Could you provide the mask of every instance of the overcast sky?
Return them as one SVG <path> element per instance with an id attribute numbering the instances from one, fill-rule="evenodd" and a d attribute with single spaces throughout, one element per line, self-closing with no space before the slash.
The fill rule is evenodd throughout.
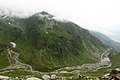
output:
<path id="1" fill-rule="evenodd" d="M 114 39 L 118 41 L 120 41 L 120 36 L 119 38 L 120 32 L 120 0 L 0 0 L 0 8 L 7 8 L 11 9 L 15 11 L 20 11 L 25 14 L 23 15 L 32 14 L 41 11 L 46 11 L 56 16 L 67 19 L 74 22 L 82 27 L 92 30 L 95 30 L 106 34 Z"/>

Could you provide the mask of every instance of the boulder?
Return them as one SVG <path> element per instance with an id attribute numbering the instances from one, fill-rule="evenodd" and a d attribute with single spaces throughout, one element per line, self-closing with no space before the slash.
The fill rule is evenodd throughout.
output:
<path id="1" fill-rule="evenodd" d="M 45 74 L 45 75 L 42 76 L 42 79 L 45 80 L 50 80 L 50 76 Z"/>
<path id="2" fill-rule="evenodd" d="M 52 75 L 51 76 L 51 80 L 56 80 L 57 78 L 58 77 L 54 74 Z"/>

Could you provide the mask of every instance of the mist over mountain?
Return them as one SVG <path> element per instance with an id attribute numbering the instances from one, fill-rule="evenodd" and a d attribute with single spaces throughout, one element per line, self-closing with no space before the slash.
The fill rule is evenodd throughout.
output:
<path id="1" fill-rule="evenodd" d="M 103 34 L 99 32 L 94 31 L 90 31 L 90 33 L 96 37 L 103 42 L 103 44 L 110 48 L 114 49 L 115 50 L 120 50 L 120 43 L 115 41 Z"/>
<path id="2" fill-rule="evenodd" d="M 76 21 L 72 19 L 67 18 L 73 22 L 77 23 L 79 26 L 83 26 L 82 27 L 87 29 L 96 31 L 101 32 L 108 36 L 114 40 L 120 42 L 119 32 L 120 34 L 119 27 L 120 27 L 118 23 L 117 22 L 113 24 L 109 25 L 111 24 L 107 25 L 98 25 L 89 23 L 89 24 L 84 22 L 83 23 L 84 19 L 82 20 L 77 19 L 79 18 L 75 19 L 80 21 Z M 12 7 L 9 8 L 5 7 L 1 7 L 0 10 L 0 14 L 4 14 L 13 16 L 22 17 L 20 18 L 28 17 L 34 14 L 39 11 L 41 11 L 37 9 L 37 11 L 35 8 L 35 11 L 27 10 L 25 7 L 25 10 L 19 9 L 15 8 L 17 9 L 10 8 Z M 60 18 L 59 15 L 55 14 L 57 17 L 58 18 L 59 17 L 59 19 L 63 20 L 62 19 L 66 17 L 60 16 Z M 79 19 L 82 19 L 82 16 L 78 16 L 81 18 Z M 52 12 L 48 10 L 48 12 L 54 13 Z M 97 23 L 99 22 L 95 22 L 93 23 Z M 103 24 L 102 22 L 101 24 Z"/>
<path id="3" fill-rule="evenodd" d="M 15 10 L 10 8 L 0 7 L 0 15 L 3 16 L 5 16 L 3 15 L 14 17 L 12 16 L 16 17 L 14 16 L 22 18 L 26 18 L 34 14 L 35 14 L 35 12 L 31 13 L 22 11 L 23 10 Z"/>
<path id="4" fill-rule="evenodd" d="M 119 30 L 120 25 L 118 23 L 117 25 L 103 26 L 104 27 L 97 25 L 99 26 L 93 26 L 95 25 L 91 26 L 81 26 L 84 28 L 91 30 L 97 31 L 103 33 L 114 40 L 118 42 L 120 42 L 120 36 L 119 38 L 120 28 Z M 20 10 L 15 10 L 7 8 L 0 8 L 0 14 L 3 15 L 14 16 L 24 18 L 31 16 L 36 13 L 34 12 L 27 12 Z M 56 16 L 58 17 L 54 16 L 54 18 L 55 18 L 62 21 L 62 20 L 65 21 L 66 20 L 67 22 L 67 19 L 63 19 L 63 18 Z M 103 28 L 100 28 L 101 27 Z"/>
<path id="5" fill-rule="evenodd" d="M 107 33 L 109 34 L 107 35 L 116 41 L 120 42 L 120 35 L 119 37 L 120 33 L 120 28 L 119 30 L 120 26 L 120 25 L 114 25 L 114 28 L 108 31 L 111 33 Z"/>

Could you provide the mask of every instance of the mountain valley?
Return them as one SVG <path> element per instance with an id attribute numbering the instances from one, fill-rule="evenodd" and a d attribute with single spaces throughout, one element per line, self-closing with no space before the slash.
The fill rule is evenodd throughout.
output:
<path id="1" fill-rule="evenodd" d="M 57 19 L 52 15 L 44 11 L 43 11 L 26 18 L 22 18 L 14 16 L 1 15 L 0 18 L 0 75 L 2 75 L 14 77 L 24 77 L 24 78 L 29 75 L 32 76 L 40 78 L 45 74 L 47 74 L 53 76 L 50 74 L 55 74 L 58 76 L 65 76 L 63 77 L 74 75 L 80 73 L 83 75 L 90 71 L 95 72 L 102 69 L 107 68 L 106 70 L 112 69 L 119 68 L 119 63 L 118 63 L 115 59 L 119 60 L 119 51 L 120 47 L 115 45 L 119 44 L 115 42 L 110 39 L 107 41 L 103 40 L 103 38 L 97 35 L 94 35 L 95 33 L 83 28 L 72 22 L 67 20 L 61 20 Z M 116 66 L 112 65 L 113 64 L 114 64 L 117 63 Z M 100 76 L 102 75 L 98 75 L 96 76 Z M 103 36 L 105 35 L 100 35 Z"/>

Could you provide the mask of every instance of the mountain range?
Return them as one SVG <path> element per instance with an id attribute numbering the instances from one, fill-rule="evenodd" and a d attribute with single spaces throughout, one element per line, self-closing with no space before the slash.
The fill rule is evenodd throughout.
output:
<path id="1" fill-rule="evenodd" d="M 99 32 L 94 31 L 90 31 L 90 33 L 100 40 L 101 42 L 102 40 L 102 43 L 108 47 L 113 49 L 116 50 L 120 50 L 120 43 L 115 41 L 103 34 Z"/>

